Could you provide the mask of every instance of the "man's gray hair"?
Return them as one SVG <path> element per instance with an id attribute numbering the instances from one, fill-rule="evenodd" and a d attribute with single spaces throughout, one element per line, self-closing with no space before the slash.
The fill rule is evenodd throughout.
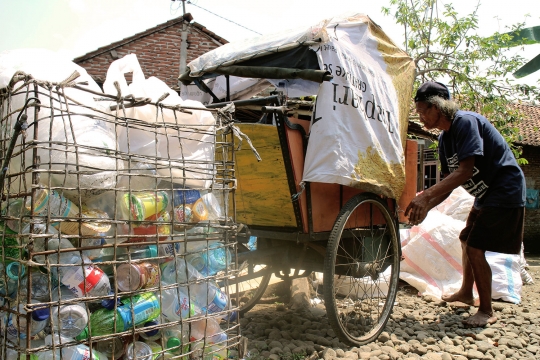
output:
<path id="1" fill-rule="evenodd" d="M 450 120 L 452 120 L 459 109 L 458 105 L 455 101 L 451 100 L 444 99 L 438 96 L 430 96 L 425 102 L 431 105 L 435 106 L 440 110 L 442 114 Z"/>

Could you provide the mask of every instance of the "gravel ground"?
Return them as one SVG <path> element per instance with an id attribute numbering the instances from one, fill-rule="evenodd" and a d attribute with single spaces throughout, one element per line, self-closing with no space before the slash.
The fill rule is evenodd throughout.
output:
<path id="1" fill-rule="evenodd" d="M 259 303 L 241 319 L 242 335 L 248 339 L 248 353 L 244 359 L 289 359 L 293 360 L 308 359 L 367 359 L 371 360 L 400 359 L 464 360 L 469 359 L 540 359 L 540 266 L 530 267 L 529 272 L 535 281 L 533 285 L 524 285 L 522 292 L 522 303 L 518 305 L 496 301 L 492 304 L 499 321 L 485 328 L 465 329 L 460 321 L 476 312 L 476 308 L 466 306 L 454 307 L 438 299 L 417 296 L 417 290 L 405 283 L 400 283 L 396 305 L 385 329 L 376 342 L 360 347 L 351 347 L 339 342 L 328 322 L 324 305 L 320 304 L 313 307 L 293 311 L 279 301 L 285 298 L 273 298 L 270 304 Z"/>

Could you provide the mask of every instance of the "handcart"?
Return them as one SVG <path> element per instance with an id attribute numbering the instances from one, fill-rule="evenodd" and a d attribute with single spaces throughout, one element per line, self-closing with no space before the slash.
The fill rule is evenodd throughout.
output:
<path id="1" fill-rule="evenodd" d="M 397 116 L 403 140 L 406 135 L 407 116 L 414 69 L 410 58 L 393 44 L 377 25 L 363 14 L 333 19 L 313 27 L 297 36 L 292 33 L 253 39 L 240 44 L 228 44 L 200 57 L 189 64 L 190 69 L 179 78 L 185 85 L 194 83 L 213 96 L 214 102 L 207 107 L 221 107 L 233 103 L 237 110 L 248 109 L 262 115 L 259 120 L 237 124 L 241 132 L 248 137 L 263 161 L 258 161 L 246 143 L 235 154 L 237 188 L 231 203 L 237 222 L 245 225 L 238 238 L 238 254 L 235 260 L 243 271 L 238 279 L 240 313 L 248 312 L 263 295 L 273 275 L 278 278 L 289 279 L 307 276 L 313 272 L 322 272 L 324 302 L 330 324 L 341 341 L 353 345 L 362 345 L 375 340 L 383 330 L 391 314 L 397 294 L 401 256 L 398 224 L 405 221 L 403 210 L 416 192 L 417 153 L 415 141 L 402 140 L 400 145 L 404 155 L 405 185 L 400 195 L 390 196 L 381 186 L 364 183 L 347 184 L 304 180 L 309 150 L 323 153 L 329 149 L 313 143 L 313 129 L 323 106 L 359 105 L 361 98 L 355 94 L 365 92 L 367 85 L 342 66 L 339 71 L 318 54 L 324 52 L 340 54 L 343 61 L 345 51 L 337 49 L 337 43 L 347 38 L 354 43 L 348 30 L 357 25 L 366 37 L 353 45 L 361 47 L 370 41 L 378 42 L 380 52 L 392 57 L 386 71 L 392 75 L 401 110 Z M 268 79 L 281 93 L 244 100 L 230 101 L 234 83 L 237 78 Z M 304 98 L 295 102 L 290 99 L 296 88 L 317 89 L 326 85 L 334 92 L 334 102 L 326 103 L 318 101 L 306 102 Z M 205 80 L 224 78 L 227 90 L 225 100 L 216 96 Z M 346 62 L 369 72 L 370 59 L 348 57 Z M 335 94 L 343 78 L 359 92 L 349 92 L 349 97 Z M 295 104 L 307 104 L 307 113 L 303 114 Z M 373 86 L 374 100 L 379 89 Z M 256 248 L 251 244 L 256 236 Z"/>

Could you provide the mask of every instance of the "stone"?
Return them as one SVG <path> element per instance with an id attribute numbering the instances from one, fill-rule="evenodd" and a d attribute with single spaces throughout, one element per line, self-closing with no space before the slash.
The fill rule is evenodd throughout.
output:
<path id="1" fill-rule="evenodd" d="M 364 359 L 369 359 L 371 357 L 371 353 L 369 352 L 364 352 L 361 351 L 357 354 L 359 355 L 359 359 L 366 360 Z"/>
<path id="2" fill-rule="evenodd" d="M 477 350 L 468 350 L 466 355 L 468 359 L 482 359 L 484 356 L 485 355 L 481 352 Z"/>
<path id="3" fill-rule="evenodd" d="M 476 344 L 477 350 L 485 354 L 486 353 L 492 348 L 493 348 L 493 345 L 490 343 L 486 341 L 478 341 L 474 343 Z"/>
<path id="4" fill-rule="evenodd" d="M 379 336 L 377 340 L 382 343 L 384 343 L 390 340 L 391 338 L 389 333 L 385 331 L 383 331 Z"/>
<path id="5" fill-rule="evenodd" d="M 422 357 L 423 359 L 434 360 L 442 360 L 442 356 L 441 355 L 437 353 L 431 352 L 432 353 L 428 353 Z"/>
<path id="6" fill-rule="evenodd" d="M 322 358 L 326 360 L 331 359 L 334 357 L 336 357 L 336 352 L 335 350 L 331 348 L 328 348 L 322 351 Z"/>
<path id="7" fill-rule="evenodd" d="M 423 355 L 427 353 L 427 348 L 421 345 L 415 345 L 413 348 L 413 352 L 420 355 Z"/>
<path id="8" fill-rule="evenodd" d="M 405 343 L 400 345 L 395 349 L 399 352 L 403 354 L 406 354 L 410 352 L 411 350 L 411 346 L 407 343 Z"/>
<path id="9" fill-rule="evenodd" d="M 508 346 L 512 348 L 522 349 L 523 347 L 523 345 L 521 341 L 518 340 L 520 339 L 512 339 L 508 341 Z"/>

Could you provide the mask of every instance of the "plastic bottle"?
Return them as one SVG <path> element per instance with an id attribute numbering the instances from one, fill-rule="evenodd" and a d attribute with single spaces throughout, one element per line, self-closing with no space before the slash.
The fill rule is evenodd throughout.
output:
<path id="1" fill-rule="evenodd" d="M 195 321 L 191 324 L 190 340 L 192 341 L 201 340 L 205 338 L 210 338 L 223 332 L 222 331 L 217 320 L 214 318 L 209 317 L 204 319 Z"/>
<path id="2" fill-rule="evenodd" d="M 158 295 L 160 298 L 162 308 L 161 313 L 166 320 L 170 322 L 177 321 L 181 319 L 186 319 L 195 315 L 201 314 L 201 310 L 199 306 L 188 297 L 184 292 L 181 287 L 174 287 L 169 289 L 162 289 L 160 295 Z M 171 284 L 162 280 L 162 286 L 167 286 Z"/>
<path id="3" fill-rule="evenodd" d="M 91 336 L 97 336 L 111 334 L 115 333 L 114 322 L 116 317 L 116 332 L 123 332 L 135 326 L 143 324 L 158 317 L 160 313 L 160 306 L 158 298 L 151 292 L 144 293 L 135 295 L 130 298 L 126 298 L 122 300 L 122 305 L 118 306 L 116 311 L 103 308 L 97 310 L 90 315 L 90 323 L 92 331 Z M 75 338 L 81 340 L 88 338 L 88 326 L 80 335 Z M 134 317 L 131 316 L 133 310 Z"/>
<path id="4" fill-rule="evenodd" d="M 206 360 L 224 360 L 228 358 L 227 342 L 228 338 L 225 333 L 221 333 L 208 337 L 204 340 L 195 341 L 191 348 L 193 352 L 193 358 L 201 359 Z"/>
<path id="5" fill-rule="evenodd" d="M 186 325 L 183 326 L 179 325 L 178 326 L 166 328 L 162 329 L 164 339 L 167 352 L 176 355 L 184 354 L 189 352 L 189 334 L 190 336 L 189 327 Z"/>
<path id="6" fill-rule="evenodd" d="M 2 222 L 0 222 L 0 261 L 3 261 L 6 266 L 10 263 L 18 260 L 22 258 L 26 251 L 20 247 L 19 242 L 17 236 L 17 232 L 13 231 Z"/>
<path id="7" fill-rule="evenodd" d="M 186 255 L 186 259 L 204 276 L 210 276 L 214 275 L 220 271 L 224 270 L 231 265 L 231 258 L 230 250 L 222 243 L 218 241 L 201 242 L 188 243 L 187 250 L 190 254 Z"/>
<path id="8" fill-rule="evenodd" d="M 101 251 L 99 258 L 95 259 L 93 263 L 99 264 L 100 268 L 108 275 L 113 275 L 113 264 L 102 265 L 98 263 L 110 261 L 119 261 L 127 262 L 131 257 L 131 260 L 152 259 L 158 256 L 158 247 L 155 245 L 145 245 L 143 246 L 117 247 L 116 250 L 116 258 L 114 255 L 114 248 L 110 247 L 104 248 Z"/>
<path id="9" fill-rule="evenodd" d="M 201 274 L 188 262 L 182 258 L 178 258 L 174 261 L 170 261 L 162 266 L 162 280 L 168 283 L 188 284 L 188 282 L 203 281 L 198 283 L 193 283 L 189 285 L 189 295 L 194 302 L 200 307 L 202 312 L 206 312 L 210 314 L 220 312 L 229 308 L 229 300 L 227 295 L 212 281 L 206 278 Z M 183 290 L 184 294 L 188 292 L 184 285 Z"/>
<path id="10" fill-rule="evenodd" d="M 161 345 L 154 341 L 145 341 L 146 344 L 151 348 L 152 352 L 152 359 L 163 359 L 162 353 L 163 355 L 163 349 Z"/>
<path id="11" fill-rule="evenodd" d="M 135 341 L 129 344 L 128 344 L 125 355 L 125 360 L 153 360 L 153 352 L 151 347 L 145 343 L 140 341 Z"/>
<path id="12" fill-rule="evenodd" d="M 161 329 L 157 328 L 156 329 L 152 329 L 145 332 L 143 332 L 139 333 L 140 337 L 146 342 L 150 341 L 154 341 L 161 338 Z M 145 328 L 148 327 L 159 325 L 160 323 L 158 319 L 156 319 L 145 323 L 144 326 Z"/>
<path id="13" fill-rule="evenodd" d="M 68 287 L 77 297 L 92 296 L 101 296 L 109 294 L 111 288 L 109 278 L 101 269 L 93 264 L 92 261 L 85 256 L 81 256 L 78 251 L 65 252 L 60 253 L 59 260 L 60 264 L 71 264 L 74 266 L 58 267 L 58 277 L 61 283 Z M 48 241 L 49 249 L 68 248 L 72 247 L 71 243 L 63 238 L 57 239 L 55 238 Z M 54 254 L 49 256 L 54 260 L 59 256 Z"/>
<path id="14" fill-rule="evenodd" d="M 223 218 L 223 214 L 219 201 L 212 191 L 202 195 L 201 198 L 206 206 L 207 209 L 209 214 L 208 215 L 208 219 L 211 220 L 218 220 L 222 218 Z"/>
<path id="15" fill-rule="evenodd" d="M 10 348 L 6 348 L 6 360 L 26 360 L 26 354 L 20 353 L 19 352 L 15 350 Z M 38 355 L 39 354 L 29 354 L 29 359 L 32 360 L 41 360 Z M 37 346 L 35 347 L 44 345 L 44 342 L 42 341 L 43 344 L 35 345 Z M 52 355 L 51 357 L 48 359 L 52 359 Z"/>
<path id="16" fill-rule="evenodd" d="M 51 322 L 53 331 L 65 337 L 74 338 L 80 334 L 85 328 L 88 322 L 88 314 L 85 306 L 76 303 L 74 304 L 70 304 L 55 306 L 52 307 L 52 313 Z M 53 292 L 52 297 L 53 301 L 63 300 L 63 301 L 76 298 L 74 294 L 65 287 L 61 287 L 59 292 L 58 290 Z"/>
<path id="17" fill-rule="evenodd" d="M 24 277 L 26 273 L 26 268 L 23 264 L 16 262 L 10 262 L 4 269 L 4 265 L 0 262 L 0 276 L 3 278 L 0 282 L 0 293 L 4 294 L 4 296 L 15 297 L 17 296 L 17 292 L 19 289 L 19 283 Z"/>
<path id="18" fill-rule="evenodd" d="M 17 311 L 20 315 L 18 316 L 12 313 L 6 313 L 3 318 L 2 328 L 6 331 L 8 339 L 9 339 L 17 344 L 17 339 L 26 339 L 27 325 L 25 305 L 22 303 L 12 309 Z M 30 335 L 36 335 L 47 326 L 49 317 L 49 310 L 46 308 L 39 308 L 34 310 L 31 314 Z M 31 303 L 39 303 L 35 300 L 32 300 Z"/>
<path id="19" fill-rule="evenodd" d="M 30 213 L 26 206 L 23 198 L 16 198 L 8 201 L 5 206 L 2 206 L 2 215 L 6 216 L 5 224 L 12 232 L 16 234 L 22 232 L 21 230 L 28 224 L 26 222 Z"/>
<path id="20" fill-rule="evenodd" d="M 250 251 L 253 251 L 257 249 L 257 237 L 253 236 L 250 236 L 250 238 L 246 246 Z"/>
<path id="21" fill-rule="evenodd" d="M 49 286 L 54 294 L 58 284 L 58 283 L 53 277 L 34 268 L 29 272 L 31 273 L 25 275 L 23 279 L 21 279 L 20 286 L 20 296 L 26 299 L 28 286 L 27 284 L 29 276 L 31 279 L 31 297 L 39 301 L 46 302 L 50 300 L 49 293 Z"/>
<path id="22" fill-rule="evenodd" d="M 27 210 L 33 210 L 34 213 L 39 216 L 48 216 L 50 210 L 50 217 L 78 217 L 79 213 L 78 207 L 71 201 L 63 196 L 55 190 L 52 190 L 41 188 L 35 190 L 34 204 L 32 209 L 31 197 L 28 198 L 25 205 Z M 61 222 L 54 222 L 50 224 L 55 227 L 59 226 Z"/>
<path id="23" fill-rule="evenodd" d="M 172 192 L 173 202 L 173 206 L 176 206 L 195 203 L 201 196 L 200 192 L 198 190 L 188 189 L 174 189 Z"/>
<path id="24" fill-rule="evenodd" d="M 58 231 L 54 227 L 50 226 L 46 226 L 46 224 L 34 224 L 33 231 L 31 235 L 23 236 L 21 241 L 23 245 L 27 245 L 31 241 L 33 241 L 33 252 L 41 252 L 47 250 L 49 250 L 47 245 L 49 240 L 54 237 L 58 237 Z M 33 260 L 39 263 L 45 265 L 46 255 L 34 255 Z M 30 223 L 23 230 L 23 234 L 30 234 Z M 48 236 L 42 236 L 44 235 L 50 235 Z"/>
<path id="25" fill-rule="evenodd" d="M 55 346 L 62 348 L 56 351 L 56 358 L 64 360 L 108 360 L 106 356 L 93 348 L 91 352 L 89 347 L 83 344 L 64 346 L 64 344 L 74 341 L 74 339 L 55 334 L 45 336 L 45 345 L 53 345 L 53 340 Z M 51 350 L 50 355 L 46 353 L 40 355 L 40 359 L 46 359 L 53 360 L 53 355 Z"/>
<path id="26" fill-rule="evenodd" d="M 93 247 L 97 248 L 92 249 L 83 250 L 83 254 L 93 261 L 99 258 L 101 254 L 102 249 L 99 247 L 105 242 L 103 238 L 104 234 L 99 234 L 99 237 L 81 238 L 80 241 L 80 248 Z"/>

